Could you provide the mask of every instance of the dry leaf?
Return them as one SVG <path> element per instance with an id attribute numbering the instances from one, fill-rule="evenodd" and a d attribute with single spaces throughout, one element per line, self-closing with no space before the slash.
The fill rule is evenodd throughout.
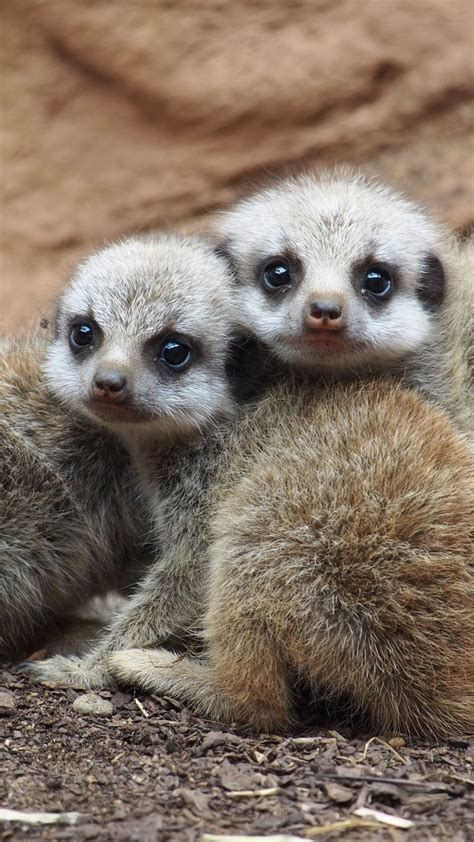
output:
<path id="1" fill-rule="evenodd" d="M 269 836 L 225 835 L 203 834 L 202 838 L 202 842 L 307 842 L 305 838 L 282 834 Z"/>

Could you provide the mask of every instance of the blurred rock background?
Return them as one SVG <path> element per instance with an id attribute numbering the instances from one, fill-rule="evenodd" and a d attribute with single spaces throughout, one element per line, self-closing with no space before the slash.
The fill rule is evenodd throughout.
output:
<path id="1" fill-rule="evenodd" d="M 429 204 L 438 216 L 457 228 L 466 230 L 473 222 L 472 82 L 474 31 L 473 0 L 287 0 L 61 0 L 9 0 L 2 6 L 2 80 L 0 320 L 3 326 L 39 323 L 76 259 L 96 245 L 127 232 L 194 222 L 200 215 L 238 196 L 263 174 L 298 165 L 317 167 L 343 160 L 367 166 Z"/>

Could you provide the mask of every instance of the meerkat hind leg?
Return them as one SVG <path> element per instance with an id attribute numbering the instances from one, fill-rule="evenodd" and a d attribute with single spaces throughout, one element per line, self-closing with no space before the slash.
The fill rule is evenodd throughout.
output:
<path id="1" fill-rule="evenodd" d="M 240 721 L 248 723 L 257 730 L 269 733 L 286 729 L 292 722 L 293 701 L 288 672 L 288 666 L 278 643 L 256 617 L 242 617 L 238 611 L 234 615 L 227 604 L 224 609 L 215 615 L 209 635 L 209 641 L 215 682 L 232 701 Z M 239 605 L 237 597 L 234 605 Z"/>

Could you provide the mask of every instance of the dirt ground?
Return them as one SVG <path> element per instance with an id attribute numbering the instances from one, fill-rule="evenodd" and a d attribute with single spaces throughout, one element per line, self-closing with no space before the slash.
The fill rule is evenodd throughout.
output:
<path id="1" fill-rule="evenodd" d="M 174 700 L 110 690 L 97 694 L 110 703 L 107 716 L 78 714 L 72 706 L 80 691 L 38 685 L 15 669 L 0 670 L 0 807 L 23 811 L 80 812 L 77 825 L 32 826 L 0 821 L 0 840 L 136 840 L 140 842 L 192 842 L 206 839 L 208 834 L 250 835 L 267 838 L 273 834 L 303 838 L 406 842 L 441 840 L 464 842 L 474 838 L 473 742 L 461 738 L 443 745 L 412 745 L 397 736 L 388 743 L 365 734 L 354 735 L 344 728 L 307 726 L 300 733 L 281 736 L 260 736 L 199 719 Z M 362 806 L 414 822 L 409 829 L 397 829 L 353 814 Z"/>

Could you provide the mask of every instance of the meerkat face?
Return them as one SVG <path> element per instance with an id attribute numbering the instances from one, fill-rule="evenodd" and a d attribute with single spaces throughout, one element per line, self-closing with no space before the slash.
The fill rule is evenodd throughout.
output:
<path id="1" fill-rule="evenodd" d="M 227 262 L 199 239 L 172 235 L 132 238 L 93 255 L 80 266 L 59 304 L 57 319 L 57 335 L 51 346 L 45 367 L 47 383 L 53 393 L 72 408 L 122 433 L 125 425 L 139 425 L 140 431 L 177 434 L 202 428 L 216 417 L 232 412 L 232 401 L 225 368 L 232 321 L 232 284 Z"/>
<path id="2" fill-rule="evenodd" d="M 222 248 L 232 258 L 238 281 L 238 307 L 243 327 L 251 331 L 285 362 L 327 372 L 342 373 L 395 365 L 426 342 L 434 328 L 433 313 L 443 300 L 444 272 L 437 254 L 441 237 L 436 227 L 422 211 L 389 189 L 352 175 L 348 178 L 342 173 L 319 181 L 310 175 L 285 181 L 242 202 L 222 215 L 217 223 L 217 236 Z"/>

